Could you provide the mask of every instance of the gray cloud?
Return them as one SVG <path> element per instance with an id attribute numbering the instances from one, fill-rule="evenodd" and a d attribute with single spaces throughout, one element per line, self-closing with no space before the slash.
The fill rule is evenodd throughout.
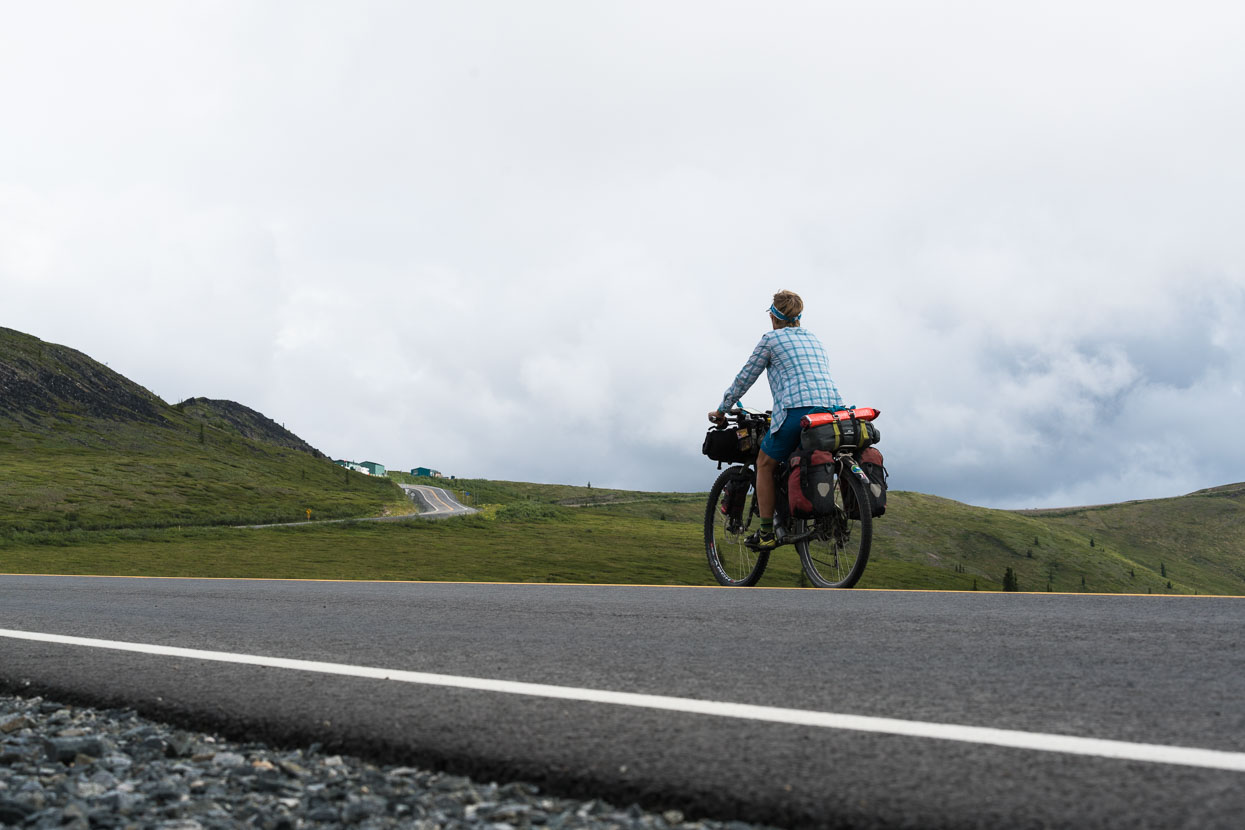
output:
<path id="1" fill-rule="evenodd" d="M 85 350 L 172 401 L 191 395 L 234 398 L 264 411 L 330 454 L 481 476 L 702 490 L 713 469 L 699 454 L 702 422 L 762 332 L 768 295 L 782 287 L 803 293 L 809 325 L 831 346 L 834 375 L 852 403 L 877 405 L 895 485 L 985 504 L 1027 506 L 1165 495 L 1240 479 L 1245 445 L 1239 437 L 1245 285 L 1240 217 L 1245 119 L 1237 109 L 1245 59 L 1235 43 L 1245 12 L 1229 2 L 1094 4 L 1057 3 L 1025 10 L 966 1 L 945 3 L 792 3 L 764 10 L 742 3 L 217 4 L 194 8 L 153 2 L 104 11 L 89 3 L 11 9 L 0 33 L 0 97 L 7 110 L 0 146 L 0 315 L 4 324 Z M 1173 450 L 1164 429 L 1191 430 L 1177 465 L 1157 463 Z M 763 382 L 745 401 L 768 407 Z M 1164 426 L 1171 408 L 1195 419 Z"/>

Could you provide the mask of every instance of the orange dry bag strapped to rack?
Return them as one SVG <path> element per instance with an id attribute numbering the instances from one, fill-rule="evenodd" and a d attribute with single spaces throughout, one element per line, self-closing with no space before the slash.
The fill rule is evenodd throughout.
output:
<path id="1" fill-rule="evenodd" d="M 835 421 L 841 421 L 854 419 L 867 422 L 876 419 L 880 414 L 880 410 L 861 407 L 863 408 L 851 408 L 839 410 L 831 413 L 812 413 L 801 418 L 801 426 L 806 429 Z"/>

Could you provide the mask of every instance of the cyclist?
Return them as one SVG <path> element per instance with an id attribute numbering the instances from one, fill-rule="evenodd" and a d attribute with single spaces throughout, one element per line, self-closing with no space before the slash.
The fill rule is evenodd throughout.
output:
<path id="1" fill-rule="evenodd" d="M 800 419 L 807 413 L 833 411 L 843 407 L 841 396 L 831 377 L 825 348 L 817 336 L 800 326 L 804 303 L 795 292 L 784 290 L 775 294 L 768 310 L 772 330 L 765 333 L 733 383 L 726 391 L 719 408 L 708 413 L 709 419 L 721 425 L 726 421 L 725 412 L 732 408 L 753 385 L 763 372 L 767 371 L 773 402 L 770 431 L 763 438 L 757 460 L 756 496 L 761 519 L 761 528 L 745 542 L 756 550 L 769 550 L 777 546 L 774 532 L 775 478 L 779 465 L 789 457 L 799 443 Z"/>

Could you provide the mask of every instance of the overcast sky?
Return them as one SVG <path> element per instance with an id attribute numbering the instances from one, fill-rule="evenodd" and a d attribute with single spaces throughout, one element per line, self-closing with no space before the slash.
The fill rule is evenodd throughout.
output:
<path id="1" fill-rule="evenodd" d="M 765 329 L 770 295 L 791 288 L 806 299 L 805 325 L 828 343 L 834 377 L 849 403 L 876 406 L 892 485 L 986 506 L 1060 506 L 1173 495 L 1245 479 L 1245 151 L 1245 5 L 1238 2 L 599 2 L 0 2 L 0 324 L 87 352 L 172 403 L 193 395 L 235 400 L 262 411 L 331 456 L 478 477 L 661 490 L 707 490 L 716 468 L 699 454 L 706 418 Z M 762 379 L 744 403 L 767 409 L 769 387 Z"/>

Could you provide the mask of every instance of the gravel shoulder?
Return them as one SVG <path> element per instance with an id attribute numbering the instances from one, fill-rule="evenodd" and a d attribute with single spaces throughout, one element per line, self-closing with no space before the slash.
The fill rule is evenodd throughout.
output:
<path id="1" fill-rule="evenodd" d="M 746 830 L 757 825 L 687 820 L 678 810 L 652 814 L 637 807 L 620 808 L 599 800 L 580 801 L 546 796 L 534 784 L 483 782 L 410 766 L 378 765 L 361 758 L 323 753 L 318 746 L 280 749 L 260 743 L 238 743 L 211 734 L 190 732 L 147 719 L 128 709 L 99 709 L 69 705 L 43 698 L 0 695 L 0 826 L 31 828 L 166 828 L 180 830 L 250 826 L 279 830 L 317 827 L 404 828 L 481 827 L 502 828 L 636 828 L 640 830 Z"/>

